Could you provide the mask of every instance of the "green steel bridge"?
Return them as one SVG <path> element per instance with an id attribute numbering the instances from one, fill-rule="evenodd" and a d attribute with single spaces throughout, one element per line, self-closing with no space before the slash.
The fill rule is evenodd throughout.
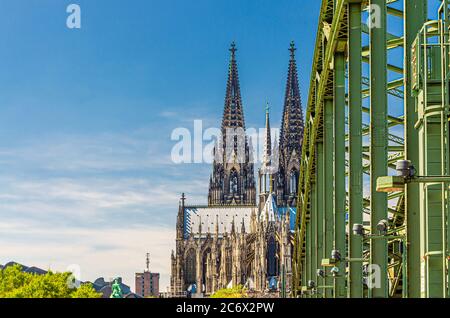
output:
<path id="1" fill-rule="evenodd" d="M 450 296 L 450 273 L 448 269 L 450 256 L 449 197 L 450 174 L 449 143 L 450 0 L 322 0 L 307 107 L 299 186 L 298 211 L 294 247 L 292 296 L 309 298 L 382 297 L 419 297 L 442 298 Z"/>

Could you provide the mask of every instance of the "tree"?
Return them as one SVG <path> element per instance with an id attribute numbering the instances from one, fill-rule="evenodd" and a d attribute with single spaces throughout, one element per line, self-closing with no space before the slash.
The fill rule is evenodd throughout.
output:
<path id="1" fill-rule="evenodd" d="M 86 283 L 84 284 L 80 284 L 82 285 L 71 294 L 71 298 L 97 298 L 101 297 L 101 294 L 96 292 L 95 290 L 90 283 Z"/>
<path id="2" fill-rule="evenodd" d="M 43 275 L 22 272 L 21 265 L 14 265 L 0 270 L 0 298 L 98 298 L 102 296 L 95 291 L 91 284 L 82 284 L 79 288 L 75 288 L 70 284 L 72 274 L 67 272 L 63 273 L 54 273 L 50 271 Z"/>
<path id="3" fill-rule="evenodd" d="M 214 294 L 209 297 L 211 298 L 246 298 L 247 294 L 246 289 L 241 285 L 239 285 L 232 288 L 219 290 L 214 293 Z"/>

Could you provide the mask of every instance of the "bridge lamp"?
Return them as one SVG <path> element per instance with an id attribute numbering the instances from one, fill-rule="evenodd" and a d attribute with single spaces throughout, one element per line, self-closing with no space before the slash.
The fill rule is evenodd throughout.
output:
<path id="1" fill-rule="evenodd" d="M 331 258 L 337 261 L 340 261 L 341 259 L 341 255 L 339 251 L 340 250 L 332 250 L 331 254 Z"/>
<path id="2" fill-rule="evenodd" d="M 416 177 L 416 170 L 409 160 L 400 160 L 396 162 L 396 166 L 397 176 L 385 176 L 377 178 L 377 192 L 383 192 L 387 193 L 398 192 L 404 191 L 406 184 Z"/>
<path id="3" fill-rule="evenodd" d="M 414 167 L 409 160 L 400 160 L 396 162 L 396 166 L 397 176 L 403 177 L 405 178 L 409 178 L 414 176 L 416 172 Z"/>
<path id="4" fill-rule="evenodd" d="M 353 234 L 357 236 L 363 236 L 365 235 L 365 231 L 363 225 L 361 224 L 355 224 L 357 223 L 353 224 Z"/>
<path id="5" fill-rule="evenodd" d="M 325 271 L 322 269 L 317 269 L 317 270 L 316 272 L 318 277 L 325 278 Z"/>
<path id="6" fill-rule="evenodd" d="M 388 227 L 389 229 L 389 224 L 387 220 L 382 220 L 378 222 L 377 227 L 376 227 L 380 234 L 381 235 L 387 235 Z"/>

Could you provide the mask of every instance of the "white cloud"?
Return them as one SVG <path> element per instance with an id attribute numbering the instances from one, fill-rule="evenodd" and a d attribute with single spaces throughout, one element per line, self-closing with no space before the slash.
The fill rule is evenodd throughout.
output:
<path id="1" fill-rule="evenodd" d="M 114 224 L 125 222 L 149 222 L 153 221 L 162 224 L 173 224 L 181 192 L 192 193 L 189 200 L 201 201 L 203 197 L 199 194 L 195 195 L 203 185 L 200 181 L 180 182 L 169 180 L 157 183 L 147 179 L 123 177 L 83 178 L 41 178 L 37 180 L 0 177 L 0 186 L 3 190 L 0 194 L 0 216 L 12 219 L 31 219 L 43 222 L 82 224 L 86 226 L 94 226 Z"/>
<path id="2" fill-rule="evenodd" d="M 125 134 L 71 135 L 43 137 L 0 150 L 0 264 L 13 260 L 31 266 L 62 271 L 70 264 L 80 264 L 83 278 L 90 281 L 103 275 L 106 279 L 120 275 L 134 290 L 134 272 L 143 270 L 145 263 L 145 255 L 148 251 L 151 256 L 151 270 L 161 272 L 161 287 L 168 286 L 170 272 L 170 252 L 175 243 L 175 224 L 180 194 L 184 191 L 188 196 L 189 203 L 204 203 L 206 199 L 208 175 L 204 165 L 173 165 L 170 159 L 170 149 L 166 151 L 167 144 L 160 138 L 152 138 L 153 132 L 144 128 Z"/>
<path id="3" fill-rule="evenodd" d="M 70 264 L 78 264 L 81 268 L 81 280 L 92 281 L 102 276 L 107 280 L 118 276 L 123 277 L 125 283 L 129 285 L 134 291 L 134 273 L 142 271 L 145 267 L 145 254 L 149 251 L 151 259 L 150 270 L 161 274 L 161 290 L 164 291 L 169 284 L 170 272 L 170 254 L 175 242 L 175 233 L 173 228 L 143 226 L 128 228 L 126 226 L 106 229 L 87 229 L 83 228 L 61 229 L 53 227 L 36 227 L 34 223 L 15 223 L 7 222 L 3 219 L 0 223 L 0 263 L 4 264 L 9 261 L 15 261 L 28 266 L 35 266 L 45 269 L 51 269 L 55 271 L 65 271 Z"/>
<path id="4" fill-rule="evenodd" d="M 0 163 L 18 168 L 32 166 L 37 169 L 56 171 L 82 172 L 97 171 L 124 171 L 151 168 L 157 165 L 165 165 L 170 164 L 170 149 L 161 137 L 155 134 L 153 130 L 143 129 L 122 134 L 103 133 L 94 136 L 88 135 L 61 135 L 29 140 L 13 148 L 0 149 Z M 170 141 L 170 136 L 167 136 L 167 141 Z"/>

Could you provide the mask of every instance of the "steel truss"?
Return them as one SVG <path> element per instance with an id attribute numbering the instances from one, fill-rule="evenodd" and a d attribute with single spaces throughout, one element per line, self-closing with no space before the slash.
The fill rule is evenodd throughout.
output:
<path id="1" fill-rule="evenodd" d="M 448 225 L 448 184 L 443 182 L 426 184 L 408 183 L 403 191 L 391 193 L 377 192 L 377 178 L 393 174 L 397 160 L 410 160 L 416 167 L 420 175 L 439 176 L 449 175 L 448 144 L 448 114 L 449 0 L 443 0 L 438 12 L 439 20 L 427 22 L 428 0 L 322 0 L 306 115 L 299 185 L 298 210 L 294 242 L 293 275 L 294 281 L 292 293 L 294 297 L 447 297 L 449 293 L 448 249 L 450 233 Z M 366 235 L 360 236 L 352 234 L 352 224 L 362 224 Z M 383 220 L 388 221 L 388 230 L 381 235 L 378 225 Z M 394 27 L 399 24 L 404 26 L 399 30 Z"/>

